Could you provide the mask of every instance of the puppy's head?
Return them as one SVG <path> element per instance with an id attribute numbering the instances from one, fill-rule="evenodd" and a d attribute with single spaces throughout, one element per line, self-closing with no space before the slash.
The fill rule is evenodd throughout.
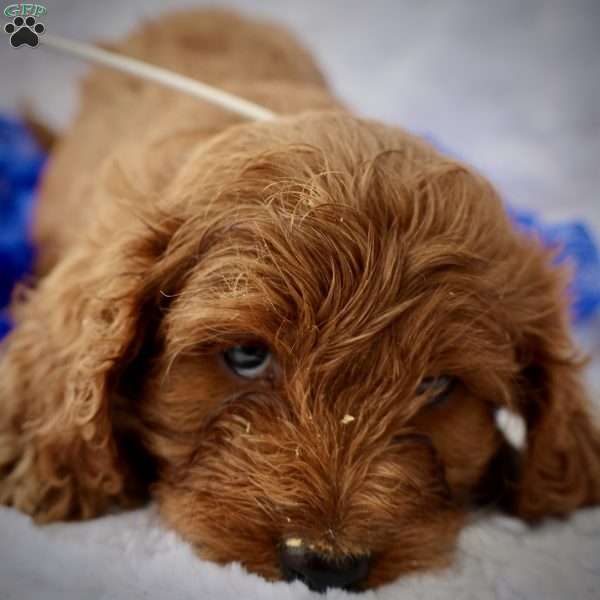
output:
<path id="1" fill-rule="evenodd" d="M 142 224 L 116 236 L 86 273 L 83 265 L 92 255 L 85 249 L 48 277 L 50 293 L 58 270 L 85 296 L 60 323 L 80 330 L 70 344 L 84 364 L 70 365 L 60 384 L 74 390 L 67 405 L 55 399 L 68 426 L 60 436 L 47 421 L 28 433 L 19 450 L 39 472 L 51 473 L 53 485 L 27 484 L 36 494 L 34 511 L 43 516 L 93 511 L 129 493 L 128 480 L 137 476 L 151 482 L 165 519 L 205 557 L 221 562 L 237 561 L 268 578 L 302 578 L 313 588 L 376 586 L 412 570 L 445 564 L 467 509 L 488 483 L 504 442 L 494 423 L 495 410 L 503 405 L 521 412 L 530 426 L 528 450 L 510 490 L 512 507 L 527 518 L 570 510 L 598 495 L 597 439 L 587 419 L 564 320 L 561 284 L 538 247 L 515 236 L 493 191 L 485 181 L 405 133 L 340 114 L 314 114 L 273 123 L 237 126 L 187 154 L 183 165 L 148 208 Z M 13 465 L 4 497 L 16 504 L 24 473 Z M 26 344 L 17 328 L 9 354 L 15 368 Z M 590 467 L 590 477 L 568 466 L 583 457 Z M 67 300 L 64 289 L 56 293 L 57 307 Z M 31 302 L 42 304 L 42 290 Z"/>

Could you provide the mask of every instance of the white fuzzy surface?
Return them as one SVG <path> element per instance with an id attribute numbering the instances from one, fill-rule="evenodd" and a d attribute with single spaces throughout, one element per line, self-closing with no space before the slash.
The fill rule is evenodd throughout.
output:
<path id="1" fill-rule="evenodd" d="M 429 134 L 488 175 L 511 202 L 540 211 L 547 219 L 581 218 L 600 231 L 600 4 L 595 0 L 418 1 L 410 0 L 280 0 L 276 2 L 234 0 L 212 4 L 228 5 L 285 23 L 296 31 L 321 60 L 335 87 L 359 112 Z M 0 600 L 136 600 L 193 599 L 240 600 L 302 600 L 314 597 L 302 584 L 269 584 L 235 566 L 221 567 L 198 560 L 184 543 L 158 525 L 153 508 L 82 523 L 34 527 L 27 518 L 8 509 L 0 509 Z M 534 531 L 515 520 L 498 516 L 479 520 L 463 531 L 456 563 L 443 573 L 408 578 L 362 597 L 366 599 L 444 599 L 553 600 L 600 598 L 600 510 L 587 510 L 563 523 L 551 522 Z M 16 109 L 23 98 L 29 98 L 40 113 L 59 126 L 67 123 L 76 99 L 75 81 L 86 68 L 74 61 L 35 49 L 11 49 L 6 39 L 0 39 L 0 109 Z M 49 32 L 85 39 L 120 36 L 143 17 L 150 17 L 172 6 L 208 4 L 171 0 L 122 1 L 46 0 L 49 14 L 44 18 Z M 600 322 L 587 327 L 585 344 L 596 358 L 589 372 L 594 398 L 600 398 Z M 335 590 L 328 598 L 352 597 Z"/>
<path id="2" fill-rule="evenodd" d="M 56 524 L 40 528 L 33 526 L 27 518 L 8 509 L 0 509 L 0 599 L 7 600 L 41 599 L 48 600 L 166 600 L 208 599 L 231 600 L 316 600 L 323 597 L 312 593 L 300 583 L 268 583 L 256 576 L 247 574 L 237 565 L 222 567 L 198 560 L 187 545 L 160 527 L 153 508 L 104 517 L 82 524 Z M 481 520 L 465 529 L 462 535 L 456 562 L 451 568 L 441 573 L 409 577 L 361 596 L 367 600 L 418 600 L 457 599 L 540 600 L 597 599 L 600 588 L 600 510 L 582 511 L 567 522 L 550 522 L 534 532 L 515 519 L 498 516 Z M 357 596 L 333 589 L 326 598 L 352 598 Z"/>

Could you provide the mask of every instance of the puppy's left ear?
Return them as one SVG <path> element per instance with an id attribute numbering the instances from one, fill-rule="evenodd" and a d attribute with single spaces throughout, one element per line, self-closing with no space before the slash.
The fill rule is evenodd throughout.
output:
<path id="1" fill-rule="evenodd" d="M 518 403 L 526 422 L 528 433 L 517 482 L 513 492 L 512 506 L 515 513 L 523 518 L 534 520 L 552 515 L 564 515 L 582 506 L 600 503 L 600 432 L 592 418 L 592 406 L 583 385 L 582 361 L 577 356 L 570 335 L 564 277 L 543 260 L 531 270 L 528 287 L 523 284 L 523 290 L 530 289 L 530 293 L 522 292 L 519 305 L 514 308 L 520 322 L 522 342 L 518 352 L 523 367 L 520 379 Z"/>
<path id="2" fill-rule="evenodd" d="M 600 503 L 600 434 L 591 417 L 589 403 L 581 384 L 579 370 L 574 366 L 550 364 L 530 366 L 525 372 L 529 380 L 523 391 L 529 395 L 525 402 L 528 427 L 527 445 L 516 490 L 514 508 L 518 515 L 528 519 L 537 519 L 548 515 L 564 515 L 582 506 Z"/>

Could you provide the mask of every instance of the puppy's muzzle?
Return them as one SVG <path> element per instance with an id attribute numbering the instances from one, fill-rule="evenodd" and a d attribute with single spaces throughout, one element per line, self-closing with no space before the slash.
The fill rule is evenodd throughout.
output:
<path id="1" fill-rule="evenodd" d="M 284 544 L 280 550 L 280 564 L 283 577 L 288 581 L 299 580 L 303 582 L 313 591 L 324 592 L 329 588 L 340 588 L 359 592 L 359 586 L 367 577 L 369 570 L 369 556 L 349 556 L 338 558 L 325 556 L 307 548 L 303 544 L 293 545 Z"/>

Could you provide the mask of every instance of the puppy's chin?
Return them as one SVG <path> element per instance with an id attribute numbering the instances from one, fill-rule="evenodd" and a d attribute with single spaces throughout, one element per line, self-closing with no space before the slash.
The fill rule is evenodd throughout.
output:
<path id="1" fill-rule="evenodd" d="M 310 410 L 273 394 L 247 394 L 225 404 L 210 422 L 187 463 L 165 468 L 156 490 L 163 518 L 204 557 L 220 563 L 239 562 L 247 569 L 269 579 L 282 579 L 278 552 L 288 539 L 298 540 L 315 551 L 336 560 L 350 556 L 368 556 L 370 563 L 369 577 L 360 586 L 373 587 L 395 579 L 403 573 L 447 564 L 462 520 L 462 511 L 451 503 L 443 476 L 431 447 L 408 435 L 402 443 L 386 438 L 376 442 L 365 435 L 357 434 L 336 415 Z M 374 426 L 365 416 L 357 426 L 369 428 Z"/>

